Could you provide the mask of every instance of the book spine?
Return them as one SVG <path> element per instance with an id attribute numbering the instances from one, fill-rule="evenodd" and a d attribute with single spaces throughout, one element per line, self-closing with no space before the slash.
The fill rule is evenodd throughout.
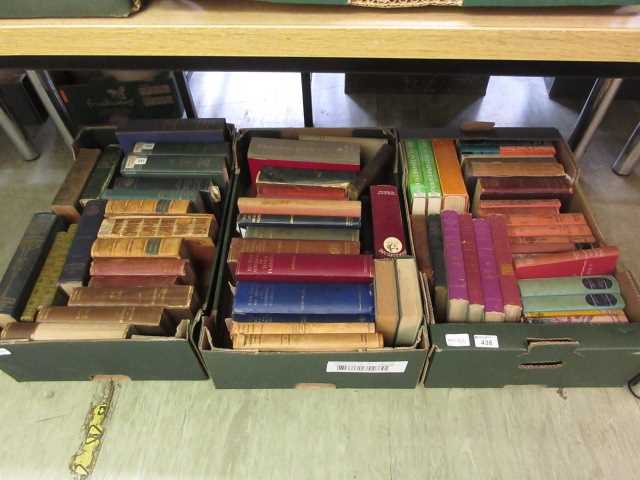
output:
<path id="1" fill-rule="evenodd" d="M 91 257 L 95 259 L 100 258 L 146 258 L 150 257 L 157 258 L 183 258 L 187 256 L 183 239 L 179 238 L 151 238 L 149 239 L 96 239 L 91 248 Z"/>
<path id="2" fill-rule="evenodd" d="M 418 140 L 413 140 L 409 139 L 403 141 L 403 145 L 407 161 L 407 174 L 408 196 L 411 201 L 412 215 L 425 215 L 427 204 L 427 190 L 425 181 L 422 170 L 420 166 L 420 160 L 418 146 Z"/>
<path id="3" fill-rule="evenodd" d="M 535 313 L 540 312 L 577 311 L 586 310 L 623 310 L 626 305 L 620 294 L 614 293 L 588 293 L 586 294 L 559 295 L 523 297 L 523 307 L 525 315 L 530 316 Z"/>
<path id="4" fill-rule="evenodd" d="M 369 323 L 374 321 L 374 316 L 370 314 L 300 314 L 278 313 L 257 313 L 249 314 L 233 313 L 233 321 L 244 323 L 337 323 Z"/>
<path id="5" fill-rule="evenodd" d="M 579 237 L 592 239 L 591 242 L 595 242 L 591 229 L 586 225 L 562 225 L 546 224 L 548 225 L 512 226 L 508 225 L 509 237 L 541 237 L 545 236 L 572 237 Z"/>
<path id="6" fill-rule="evenodd" d="M 97 288 L 140 287 L 167 287 L 179 284 L 179 277 L 175 276 L 146 276 L 130 275 L 125 277 L 119 276 L 92 276 L 88 282 L 88 286 Z"/>
<path id="7" fill-rule="evenodd" d="M 446 265 L 448 298 L 448 320 L 452 322 L 463 322 L 467 320 L 469 299 L 468 290 L 468 286 L 464 262 L 464 257 L 462 247 L 459 222 L 459 215 L 455 211 L 447 210 L 442 212 L 441 217 L 444 254 L 444 260 Z"/>
<path id="8" fill-rule="evenodd" d="M 124 152 L 130 152 L 136 143 L 140 142 L 167 143 L 219 143 L 225 141 L 226 125 L 224 119 L 139 119 L 133 120 L 129 119 L 125 124 L 116 130 L 116 136 L 120 145 Z"/>
<path id="9" fill-rule="evenodd" d="M 362 322 L 344 323 L 243 323 L 232 321 L 231 324 L 230 334 L 232 337 L 239 334 L 250 335 L 263 335 L 268 334 L 273 335 L 292 334 L 296 335 L 311 334 L 358 334 L 375 333 L 375 323 L 367 323 Z"/>
<path id="10" fill-rule="evenodd" d="M 356 173 L 352 172 L 347 172 L 320 170 L 315 171 L 307 170 L 270 167 L 264 167 L 259 173 L 256 182 L 257 185 L 270 185 L 310 187 L 337 188 L 346 190 L 350 183 L 354 181 L 356 177 Z"/>
<path id="11" fill-rule="evenodd" d="M 398 289 L 398 299 L 400 319 L 398 325 L 395 339 L 394 346 L 407 347 L 414 345 L 423 322 L 424 313 L 416 260 L 410 256 L 406 258 L 400 258 L 395 260 L 396 268 L 396 278 Z"/>
<path id="12" fill-rule="evenodd" d="M 452 210 L 462 214 L 468 211 L 469 203 L 469 199 L 462 173 L 455 145 L 452 140 L 444 139 L 432 140 L 432 146 L 441 185 L 443 199 L 442 204 L 442 210 Z"/>
<path id="13" fill-rule="evenodd" d="M 76 160 L 72 166 L 56 195 L 51 205 L 51 211 L 56 214 L 62 217 L 69 223 L 76 223 L 80 217 L 80 210 L 79 201 L 83 190 L 95 166 L 100 154 L 100 150 L 92 149 L 80 149 Z"/>
<path id="14" fill-rule="evenodd" d="M 80 204 L 84 207 L 88 201 L 99 199 L 102 193 L 107 189 L 113 178 L 119 166 L 122 155 L 122 153 L 118 147 L 108 146 L 101 153 L 96 165 L 87 182 L 80 196 Z"/>
<path id="15" fill-rule="evenodd" d="M 262 183 L 256 183 L 256 193 L 258 197 L 269 198 L 292 199 L 339 200 L 348 200 L 347 188 L 303 185 L 289 185 Z"/>
<path id="16" fill-rule="evenodd" d="M 569 295 L 595 293 L 609 293 L 620 294 L 620 286 L 615 278 L 610 275 L 603 275 L 601 276 L 576 276 L 540 279 L 519 280 L 518 285 L 523 297 L 545 296 L 556 295 Z"/>
<path id="17" fill-rule="evenodd" d="M 298 351 L 302 352 L 309 351 L 328 351 L 333 352 L 346 351 L 375 350 L 383 347 L 382 335 L 375 333 L 367 334 L 319 334 L 309 335 L 305 334 L 299 335 L 246 335 L 240 334 L 233 337 L 233 348 L 237 350 L 272 351 Z"/>
<path id="18" fill-rule="evenodd" d="M 473 219 L 476 236 L 477 247 L 485 299 L 485 321 L 505 321 L 504 305 L 497 265 L 490 224 L 485 219 Z"/>
<path id="19" fill-rule="evenodd" d="M 419 216 L 412 215 L 410 218 L 412 235 L 414 246 L 414 252 L 418 265 L 419 271 L 425 274 L 430 281 L 433 277 L 433 269 L 428 238 L 427 225 L 427 217 L 423 215 Z"/>
<path id="20" fill-rule="evenodd" d="M 379 179 L 386 168 L 393 163 L 396 157 L 396 151 L 394 147 L 385 143 L 379 149 L 373 158 L 367 161 L 356 177 L 351 183 L 348 188 L 348 197 L 353 200 L 357 200 L 365 191 L 368 187 Z"/>
<path id="21" fill-rule="evenodd" d="M 111 259 L 99 258 L 93 260 L 90 270 L 91 276 L 127 276 L 131 275 L 144 276 L 169 276 L 186 277 L 193 276 L 189 260 L 183 259 Z"/>
<path id="22" fill-rule="evenodd" d="M 167 156 L 171 157 L 180 156 L 193 156 L 200 157 L 205 156 L 228 155 L 229 150 L 229 146 L 226 142 L 218 143 L 175 143 L 153 142 L 137 142 L 130 153 L 145 156 Z"/>
<path id="23" fill-rule="evenodd" d="M 238 199 L 238 209 L 241 214 L 295 215 L 310 216 L 335 216 L 357 218 L 361 218 L 361 203 L 358 201 L 334 201 L 328 200 L 324 201 L 310 200 L 292 200 L 265 198 L 256 198 L 242 197 Z"/>
<path id="24" fill-rule="evenodd" d="M 266 167 L 289 168 L 294 168 L 310 170 L 325 170 L 332 171 L 355 172 L 359 172 L 360 168 L 359 164 L 351 164 L 327 163 L 318 161 L 314 162 L 306 162 L 290 160 L 281 160 L 261 159 L 250 157 L 248 157 L 249 170 L 250 172 L 252 183 L 254 183 L 257 176 L 261 169 Z"/>
<path id="25" fill-rule="evenodd" d="M 419 153 L 419 161 L 420 169 L 426 185 L 427 195 L 427 215 L 432 215 L 439 214 L 442 208 L 442 190 L 433 150 L 431 141 L 426 140 L 419 140 L 417 146 Z"/>
<path id="26" fill-rule="evenodd" d="M 533 157 L 538 156 L 549 156 L 554 157 L 556 154 L 556 148 L 552 145 L 502 145 L 499 149 L 499 155 L 506 156 L 529 156 Z"/>
<path id="27" fill-rule="evenodd" d="M 79 287 L 85 284 L 88 276 L 92 245 L 96 239 L 100 225 L 104 217 L 106 202 L 102 200 L 89 201 L 78 223 L 77 232 L 71 245 L 66 261 L 57 284 L 64 290 L 67 295 L 70 295 L 74 288 Z"/>
<path id="28" fill-rule="evenodd" d="M 392 259 L 374 259 L 375 280 L 374 284 L 375 294 L 375 326 L 377 332 L 382 333 L 385 346 L 394 346 L 400 317 L 399 316 L 398 284 L 397 279 L 395 261 Z"/>
<path id="29" fill-rule="evenodd" d="M 617 309 L 607 310 L 594 309 L 588 310 L 583 309 L 575 310 L 568 310 L 549 311 L 533 311 L 525 313 L 525 318 L 528 320 L 539 318 L 553 318 L 565 316 L 616 316 L 624 314 L 624 310 Z M 537 298 L 536 296 L 531 298 Z"/>
<path id="30" fill-rule="evenodd" d="M 333 216 L 322 217 L 291 215 L 278 215 L 242 214 L 238 216 L 237 223 L 238 229 L 250 226 L 268 226 L 280 227 L 285 226 L 289 228 L 305 227 L 322 228 L 332 228 L 359 229 L 361 226 L 361 219 L 348 217 L 331 217 Z"/>
<path id="31" fill-rule="evenodd" d="M 33 216 L 0 282 L 0 324 L 4 324 L 10 321 L 19 319 L 54 239 L 55 234 L 62 228 L 62 222 L 54 214 L 46 213 L 40 213 Z"/>
<path id="32" fill-rule="evenodd" d="M 500 286 L 505 314 L 505 321 L 510 322 L 518 322 L 521 320 L 522 308 L 522 302 L 519 288 L 513 265 L 513 254 L 506 224 L 504 217 L 499 215 L 490 215 L 487 220 L 490 225 Z"/>
<path id="33" fill-rule="evenodd" d="M 446 314 L 447 296 L 447 274 L 444 253 L 441 219 L 440 215 L 428 216 L 428 237 L 430 254 L 433 264 L 434 275 L 433 275 L 436 305 L 436 309 L 437 313 L 440 318 L 445 318 Z"/>
<path id="34" fill-rule="evenodd" d="M 305 228 L 301 227 L 293 229 L 285 227 L 264 227 L 251 226 L 241 229 L 242 238 L 253 239 L 279 239 L 302 240 L 333 241 L 357 241 L 359 237 L 359 231 L 351 229 L 317 228 Z"/>
<path id="35" fill-rule="evenodd" d="M 620 251 L 615 247 L 606 247 L 581 250 L 564 253 L 538 255 L 534 257 L 516 258 L 514 262 L 516 275 L 519 279 L 538 278 L 549 278 L 563 276 L 609 275 L 613 273 L 616 267 Z"/>
<path id="36" fill-rule="evenodd" d="M 557 214 L 552 216 L 546 215 L 542 216 L 538 215 L 522 215 L 507 213 L 506 217 L 507 223 L 510 227 L 523 226 L 588 226 L 586 219 L 582 213 L 574 214 L 569 213 L 563 214 Z"/>
<path id="37" fill-rule="evenodd" d="M 459 216 L 460 234 L 464 263 L 468 289 L 469 307 L 468 321 L 483 321 L 485 304 L 482 278 L 481 276 L 474 224 L 470 214 L 464 214 Z"/>
<path id="38" fill-rule="evenodd" d="M 399 197 L 397 187 L 390 185 L 375 185 L 370 188 L 372 221 L 373 227 L 374 256 L 378 258 L 403 256 L 407 253 L 407 249 Z"/>
<path id="39" fill-rule="evenodd" d="M 119 340 L 128 338 L 131 327 L 127 324 L 81 323 L 32 323 L 16 322 L 7 326 L 2 332 L 2 340 L 42 341 L 75 340 Z"/>
<path id="40" fill-rule="evenodd" d="M 574 251 L 576 250 L 576 244 L 569 240 L 575 240 L 575 239 L 552 237 L 513 237 L 509 239 L 511 244 L 511 250 L 513 255 L 524 254 L 532 254 L 555 253 Z M 547 240 L 553 240 L 550 242 Z"/>
<path id="41" fill-rule="evenodd" d="M 542 318 L 531 318 L 527 319 L 529 323 L 540 324 L 599 324 L 622 323 L 628 323 L 629 321 L 628 317 L 623 313 L 620 314 L 604 315 L 593 316 L 595 315 L 565 316 Z"/>
<path id="42" fill-rule="evenodd" d="M 220 187 L 226 186 L 229 181 L 228 172 L 226 167 L 227 161 L 227 155 L 205 156 L 148 156 L 129 154 L 122 164 L 120 172 L 122 176 L 134 176 L 163 178 L 168 177 L 203 178 L 210 179 Z"/>
<path id="43" fill-rule="evenodd" d="M 217 224 L 214 215 L 204 214 L 197 215 L 167 216 L 130 216 L 105 218 L 100 227 L 97 238 L 151 238 L 155 237 L 162 238 L 170 237 L 183 238 L 214 238 L 217 230 Z"/>
<path id="44" fill-rule="evenodd" d="M 109 200 L 106 206 L 105 217 L 133 215 L 185 215 L 191 213 L 191 202 L 188 200 L 174 200 L 131 199 L 127 200 Z"/>
<path id="45" fill-rule="evenodd" d="M 311 315 L 327 316 L 338 315 L 358 315 L 373 316 L 374 309 L 372 286 L 368 284 L 356 284 L 280 283 L 256 282 L 238 282 L 235 295 L 233 308 L 234 318 L 238 315 L 266 314 Z M 326 302 L 327 297 L 332 299 L 331 303 Z"/>

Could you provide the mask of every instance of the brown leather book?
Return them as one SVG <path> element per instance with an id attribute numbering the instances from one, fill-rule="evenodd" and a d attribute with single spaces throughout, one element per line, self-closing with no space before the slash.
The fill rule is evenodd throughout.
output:
<path id="1" fill-rule="evenodd" d="M 148 335 L 174 335 L 176 324 L 168 316 L 163 307 L 84 307 L 62 306 L 43 307 L 38 313 L 37 322 L 41 323 L 84 324 L 90 323 L 119 324 L 126 324 L 134 326 L 137 333 Z"/>
<path id="2" fill-rule="evenodd" d="M 293 199 L 263 198 L 242 197 L 238 199 L 238 209 L 241 214 L 262 214 L 285 215 L 324 216 L 361 218 L 361 202 L 348 200 L 315 200 Z"/>
<path id="3" fill-rule="evenodd" d="M 91 265 L 90 272 L 91 276 L 127 276 L 178 277 L 182 283 L 190 285 L 194 284 L 195 280 L 195 276 L 189 260 L 185 259 L 172 259 L 168 258 L 164 259 L 153 258 L 135 259 L 106 259 L 94 259 Z"/>
<path id="4" fill-rule="evenodd" d="M 233 348 L 237 350 L 268 351 L 296 352 L 335 352 L 352 351 L 373 350 L 383 348 L 383 339 L 381 333 L 370 333 L 366 334 L 326 334 L 278 335 L 247 335 L 239 334 L 233 337 Z"/>
<path id="5" fill-rule="evenodd" d="M 179 216 L 134 216 L 112 217 L 104 219 L 98 233 L 98 238 L 180 238 L 198 240 L 212 244 L 216 233 L 217 223 L 214 215 L 206 214 L 192 214 Z"/>
<path id="6" fill-rule="evenodd" d="M 564 177 L 514 177 L 510 178 L 480 178 L 476 185 L 473 202 L 475 212 L 479 209 L 480 200 L 521 200 L 544 199 L 557 199 L 566 203 L 573 195 L 574 190 L 570 181 Z"/>
<path id="7" fill-rule="evenodd" d="M 266 322 L 253 323 L 245 322 L 237 322 L 229 319 L 229 331 L 231 336 L 242 334 L 249 335 L 280 334 L 294 334 L 298 335 L 307 334 L 349 334 L 375 333 L 375 323 L 358 322 L 340 323 L 335 322 L 325 323 L 306 322 L 302 323 Z"/>
<path id="8" fill-rule="evenodd" d="M 85 186 L 93 170 L 100 155 L 101 151 L 97 149 L 79 149 L 76 159 L 56 195 L 51 206 L 51 211 L 62 217 L 69 223 L 76 223 L 80 217 L 80 206 L 79 201 Z"/>
<path id="9" fill-rule="evenodd" d="M 2 341 L 53 341 L 104 340 L 120 340 L 128 338 L 131 326 L 127 324 L 87 323 L 51 323 L 15 322 L 6 326 L 3 330 L 1 335 Z"/>
<path id="10" fill-rule="evenodd" d="M 177 238 L 152 238 L 150 239 L 97 239 L 93 244 L 91 250 L 91 256 L 93 259 L 102 258 L 124 258 L 128 259 L 139 258 L 184 258 L 188 257 L 188 249 L 183 239 Z"/>
<path id="11" fill-rule="evenodd" d="M 192 203 L 188 200 L 164 200 L 145 199 L 141 200 L 109 200 L 106 206 L 105 217 L 135 215 L 133 216 L 148 215 L 184 215 L 192 212 Z"/>
<path id="12" fill-rule="evenodd" d="M 187 318 L 192 319 L 194 314 L 200 305 L 193 286 L 181 286 L 157 287 L 106 288 L 84 287 L 75 289 L 69 299 L 68 306 L 156 306 L 166 308 L 173 318 L 180 320 Z"/>
<path id="13" fill-rule="evenodd" d="M 156 276 L 139 276 L 133 275 L 131 276 L 94 276 L 90 278 L 88 285 L 90 287 L 166 287 L 181 284 L 177 276 L 158 277 Z"/>
<path id="14" fill-rule="evenodd" d="M 376 331 L 383 335 L 384 345 L 389 346 L 393 346 L 395 341 L 396 334 L 400 318 L 398 299 L 398 289 L 396 275 L 395 259 L 377 259 L 374 261 L 375 277 L 374 285 L 375 291 L 375 317 Z"/>
<path id="15" fill-rule="evenodd" d="M 429 251 L 427 227 L 427 220 L 426 216 L 420 215 L 413 215 L 410 217 L 411 223 L 411 227 L 414 246 L 414 253 L 418 264 L 418 268 L 420 272 L 425 274 L 430 281 L 433 276 L 433 269 Z"/>
<path id="16" fill-rule="evenodd" d="M 465 177 L 468 179 L 472 178 L 497 177 L 565 177 L 565 170 L 562 164 L 554 160 L 542 161 L 516 161 L 512 160 L 498 161 L 483 161 L 473 160 L 465 163 Z"/>

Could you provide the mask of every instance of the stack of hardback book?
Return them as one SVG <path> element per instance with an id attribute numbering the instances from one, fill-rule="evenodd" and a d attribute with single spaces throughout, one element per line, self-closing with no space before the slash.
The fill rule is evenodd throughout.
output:
<path id="1" fill-rule="evenodd" d="M 399 194 L 394 185 L 371 185 L 394 158 L 394 150 L 385 139 L 345 137 L 320 137 L 300 136 L 298 140 L 253 137 L 247 153 L 251 187 L 256 196 L 238 198 L 237 232 L 240 236 L 232 240 L 227 263 L 236 280 L 232 317 L 227 322 L 234 349 L 266 351 L 350 351 L 376 349 L 384 346 L 414 345 L 422 318 L 422 307 L 414 259 L 404 257 L 407 253 Z M 410 278 L 413 270 L 414 282 L 408 280 L 407 293 L 401 298 L 406 302 L 405 321 L 400 327 L 398 277 Z M 363 225 L 363 217 L 372 218 L 373 225 Z M 408 325 L 414 321 L 412 333 Z M 409 298 L 413 292 L 413 305 Z"/>

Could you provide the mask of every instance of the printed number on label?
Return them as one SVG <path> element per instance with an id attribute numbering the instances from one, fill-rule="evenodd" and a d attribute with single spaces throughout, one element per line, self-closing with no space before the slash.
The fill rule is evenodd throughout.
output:
<path id="1" fill-rule="evenodd" d="M 476 348 L 499 348 L 498 336 L 494 335 L 474 335 L 474 343 Z"/>

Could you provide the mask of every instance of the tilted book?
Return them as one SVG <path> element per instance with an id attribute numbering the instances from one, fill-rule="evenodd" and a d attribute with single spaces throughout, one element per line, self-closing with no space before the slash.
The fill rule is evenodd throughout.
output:
<path id="1" fill-rule="evenodd" d="M 109 186 L 119 166 L 122 157 L 122 153 L 119 147 L 110 145 L 101 152 L 96 164 L 80 196 L 79 201 L 83 208 L 90 200 L 99 199 L 101 195 Z"/>
<path id="2" fill-rule="evenodd" d="M 412 235 L 414 247 L 414 252 L 418 265 L 419 271 L 425 274 L 430 281 L 433 277 L 433 269 L 429 246 L 427 228 L 427 216 L 422 215 L 418 216 L 411 214 L 410 219 Z"/>
<path id="3" fill-rule="evenodd" d="M 450 322 L 467 322 L 469 301 L 468 286 L 463 254 L 458 213 L 451 210 L 446 210 L 441 213 L 442 232 L 444 252 L 444 259 L 446 267 L 446 277 L 448 299 L 447 304 L 447 320 Z"/>
<path id="4" fill-rule="evenodd" d="M 488 322 L 505 321 L 504 302 L 501 287 L 500 280 L 490 224 L 485 219 L 474 219 L 473 221 L 475 230 L 478 255 L 484 294 L 485 312 L 484 320 Z"/>

